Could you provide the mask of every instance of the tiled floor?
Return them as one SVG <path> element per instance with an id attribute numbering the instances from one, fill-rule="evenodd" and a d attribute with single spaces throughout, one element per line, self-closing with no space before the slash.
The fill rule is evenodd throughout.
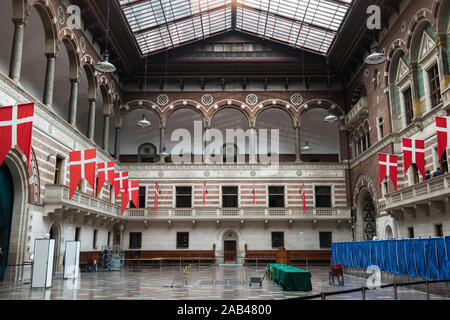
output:
<path id="1" fill-rule="evenodd" d="M 252 267 L 245 270 L 244 276 L 238 268 L 225 269 L 218 267 L 215 285 L 212 285 L 212 268 L 207 266 L 200 268 L 194 266 L 189 282 L 183 285 L 179 266 L 166 266 L 161 269 L 157 267 L 144 267 L 137 269 L 126 268 L 119 271 L 88 273 L 81 273 L 81 277 L 77 281 L 70 280 L 54 279 L 52 288 L 46 289 L 31 289 L 29 284 L 13 288 L 0 284 L 0 300 L 16 299 L 47 300 L 55 299 L 96 300 L 134 299 L 209 300 L 233 299 L 244 300 L 277 300 L 317 294 L 323 292 L 337 291 L 361 287 L 366 284 L 366 280 L 355 276 L 345 275 L 345 286 L 331 286 L 328 282 L 328 267 L 309 267 L 312 277 L 313 290 L 309 292 L 286 292 L 278 285 L 265 279 L 262 286 L 255 285 L 249 286 L 250 277 L 262 277 L 265 269 Z M 421 300 L 426 299 L 426 293 L 405 287 L 401 287 L 398 294 L 400 300 Z M 392 288 L 367 291 L 366 300 L 393 300 L 394 294 Z M 346 300 L 361 300 L 361 292 L 326 297 L 327 299 Z M 449 299 L 448 289 L 445 285 L 442 295 L 431 294 L 431 299 Z M 244 277 L 244 285 L 241 280 L 242 276 Z"/>

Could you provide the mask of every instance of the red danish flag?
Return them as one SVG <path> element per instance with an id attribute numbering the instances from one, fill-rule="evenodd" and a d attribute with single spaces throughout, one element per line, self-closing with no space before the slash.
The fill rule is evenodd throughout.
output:
<path id="1" fill-rule="evenodd" d="M 124 171 L 122 172 L 115 172 L 114 177 L 114 186 L 115 198 L 117 201 L 118 194 L 121 193 L 125 193 L 127 197 L 128 187 L 128 171 Z"/>
<path id="2" fill-rule="evenodd" d="M 379 170 L 380 186 L 386 176 L 390 177 L 391 180 L 396 190 L 397 190 L 397 174 L 398 160 L 398 156 L 386 154 L 379 154 Z"/>
<path id="3" fill-rule="evenodd" d="M 69 160 L 70 182 L 70 198 L 72 197 L 81 179 L 85 179 L 95 191 L 96 161 L 96 149 L 87 149 L 89 150 L 74 151 L 69 153 Z"/>
<path id="4" fill-rule="evenodd" d="M 0 135 L 1 139 L 0 150 L 0 165 L 2 164 L 10 149 L 15 147 L 17 145 L 26 157 L 27 159 L 27 167 L 30 161 L 31 141 L 34 110 L 34 103 L 28 103 L 30 104 L 14 105 L 15 106 L 0 107 Z"/>
<path id="5" fill-rule="evenodd" d="M 256 202 L 256 197 L 254 184 L 252 190 L 253 205 L 254 206 Z"/>
<path id="6" fill-rule="evenodd" d="M 301 188 L 302 200 L 303 208 L 303 212 L 307 211 L 306 210 L 306 199 L 305 190 L 304 183 L 303 181 Z"/>
<path id="7" fill-rule="evenodd" d="M 419 140 L 413 139 L 403 138 L 403 150 L 404 166 L 404 170 L 405 176 L 412 163 L 416 164 L 418 169 L 422 175 L 424 180 L 425 180 L 425 140 Z"/>
<path id="8" fill-rule="evenodd" d="M 207 193 L 206 182 L 204 182 L 203 187 L 203 205 L 207 204 L 206 203 L 206 197 Z"/>
<path id="9" fill-rule="evenodd" d="M 132 180 L 134 181 L 129 181 L 128 196 L 129 201 L 132 201 L 137 209 L 139 210 L 139 181 L 137 180 Z"/>
<path id="10" fill-rule="evenodd" d="M 155 196 L 154 203 L 154 212 L 157 212 L 158 210 L 158 202 L 160 193 L 159 188 L 159 186 L 157 182 L 155 184 L 155 194 L 154 198 Z"/>
<path id="11" fill-rule="evenodd" d="M 449 145 L 450 147 L 450 117 L 436 117 L 437 144 L 438 154 L 439 159 L 441 159 L 443 154 L 446 150 Z"/>
<path id="12" fill-rule="evenodd" d="M 103 186 L 106 179 L 106 177 L 109 183 L 109 184 L 114 185 L 115 161 L 110 161 L 112 162 L 102 163 L 98 163 L 97 165 L 98 177 L 98 184 L 97 189 L 99 194 Z"/>

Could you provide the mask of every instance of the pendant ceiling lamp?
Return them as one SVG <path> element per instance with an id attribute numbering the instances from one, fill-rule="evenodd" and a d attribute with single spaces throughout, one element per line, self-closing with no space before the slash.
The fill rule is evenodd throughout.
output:
<path id="1" fill-rule="evenodd" d="M 105 39 L 106 37 L 105 44 L 105 51 L 103 57 L 103 61 L 100 61 L 96 64 L 95 69 L 96 70 L 103 73 L 112 73 L 116 72 L 116 68 L 113 64 L 109 62 L 108 41 L 109 28 L 110 12 L 110 0 L 108 0 L 107 5 L 108 5 L 107 14 L 107 22 L 106 31 Z"/>
<path id="2" fill-rule="evenodd" d="M 333 113 L 330 108 L 330 110 L 328 110 L 328 114 L 324 119 L 324 121 L 331 123 L 336 122 L 338 119 L 338 117 L 334 114 Z"/>
<path id="3" fill-rule="evenodd" d="M 308 142 L 307 140 L 305 146 L 301 149 L 304 151 L 308 151 L 312 150 L 312 147 L 310 147 Z"/>
<path id="4" fill-rule="evenodd" d="M 150 121 L 146 119 L 145 115 L 143 113 L 141 120 L 137 121 L 136 125 L 142 128 L 146 128 L 151 126 L 152 125 Z"/>
<path id="5" fill-rule="evenodd" d="M 366 57 L 365 62 L 366 64 L 371 65 L 376 65 L 381 64 L 387 61 L 387 56 L 384 54 L 377 51 L 379 50 L 375 47 L 374 46 L 370 55 Z"/>

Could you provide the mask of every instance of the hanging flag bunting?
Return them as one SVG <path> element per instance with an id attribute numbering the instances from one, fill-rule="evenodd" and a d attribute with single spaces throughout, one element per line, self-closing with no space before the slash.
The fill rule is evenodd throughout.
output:
<path id="1" fill-rule="evenodd" d="M 115 199 L 117 199 L 119 193 L 123 192 L 127 193 L 128 191 L 128 171 L 124 171 L 122 172 L 115 172 L 114 177 L 114 183 Z"/>
<path id="2" fill-rule="evenodd" d="M 302 198 L 303 212 L 307 211 L 306 210 L 306 200 L 305 191 L 304 182 L 302 182 L 301 190 Z"/>
<path id="3" fill-rule="evenodd" d="M 136 208 L 139 210 L 139 181 L 137 180 L 132 180 L 134 181 L 129 181 L 128 194 L 128 200 L 133 202 Z"/>
<path id="4" fill-rule="evenodd" d="M 256 201 L 255 192 L 255 188 L 253 183 L 252 195 L 253 199 L 253 207 L 255 205 Z"/>
<path id="5" fill-rule="evenodd" d="M 443 154 L 450 145 L 450 117 L 436 117 L 436 121 L 437 141 L 437 147 L 439 161 L 441 159 Z"/>
<path id="6" fill-rule="evenodd" d="M 72 197 L 81 179 L 85 179 L 95 191 L 95 180 L 96 172 L 95 174 L 96 164 L 96 149 L 86 149 L 88 150 L 74 151 L 69 153 L 69 161 L 70 183 L 70 199 Z"/>
<path id="7" fill-rule="evenodd" d="M 206 183 L 204 180 L 203 189 L 203 204 L 205 207 L 206 203 L 206 199 L 207 191 Z"/>
<path id="8" fill-rule="evenodd" d="M 122 188 L 120 192 L 121 194 L 121 213 L 123 217 L 124 212 L 126 209 L 130 200 L 129 195 L 129 193 L 123 189 Z"/>
<path id="9" fill-rule="evenodd" d="M 157 212 L 158 210 L 158 202 L 160 193 L 159 188 L 159 186 L 157 182 L 155 184 L 155 194 L 154 198 L 155 196 L 154 203 L 154 212 Z"/>
<path id="10" fill-rule="evenodd" d="M 1 139 L 0 150 L 0 165 L 2 164 L 10 149 L 15 147 L 17 145 L 27 159 L 27 168 L 30 162 L 32 130 L 34 110 L 34 103 L 28 103 L 30 104 L 14 105 L 15 106 L 0 107 L 0 135 Z"/>
<path id="11" fill-rule="evenodd" d="M 100 192 L 106 179 L 108 180 L 109 184 L 114 186 L 115 161 L 110 161 L 112 162 L 102 163 L 98 163 L 97 165 L 98 177 L 98 181 L 97 190 L 99 194 Z"/>
<path id="12" fill-rule="evenodd" d="M 398 156 L 386 154 L 379 154 L 379 170 L 380 186 L 386 177 L 390 177 L 390 178 L 395 188 L 396 191 L 397 189 L 397 174 L 398 160 Z"/>
<path id="13" fill-rule="evenodd" d="M 422 175 L 425 181 L 425 140 L 419 140 L 413 139 L 403 138 L 403 152 L 404 166 L 404 170 L 405 176 L 412 163 L 415 163 L 419 171 Z"/>

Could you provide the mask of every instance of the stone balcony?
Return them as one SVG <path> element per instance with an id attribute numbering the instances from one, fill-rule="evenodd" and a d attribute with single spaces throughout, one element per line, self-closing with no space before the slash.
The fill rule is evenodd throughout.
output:
<path id="1" fill-rule="evenodd" d="M 70 190 L 68 186 L 60 185 L 46 185 L 45 189 L 44 208 L 44 217 L 58 218 L 64 220 L 86 222 L 90 221 L 94 223 L 102 223 L 106 224 L 118 222 L 121 220 L 120 206 L 97 198 L 91 195 L 77 191 L 76 191 L 71 199 L 69 199 L 69 194 Z"/>
<path id="2" fill-rule="evenodd" d="M 160 220 L 171 221 L 191 221 L 195 223 L 196 220 L 200 220 L 231 221 L 235 220 L 239 221 L 261 220 L 265 221 L 274 220 L 285 220 L 291 222 L 295 220 L 313 221 L 314 222 L 326 220 L 333 220 L 339 222 L 349 222 L 351 218 L 350 208 L 313 208 L 307 209 L 304 213 L 302 208 L 296 208 L 292 209 L 284 208 L 277 209 L 257 208 L 239 208 L 233 209 L 217 208 L 206 209 L 202 208 L 174 209 L 162 209 L 155 213 L 153 208 L 139 209 L 127 209 L 123 217 L 127 220 L 131 221 L 135 220 L 156 221 Z"/>
<path id="3" fill-rule="evenodd" d="M 399 190 L 385 195 L 385 202 L 380 204 L 380 209 L 394 216 L 402 218 L 404 213 L 407 213 L 415 216 L 416 212 L 422 212 L 426 215 L 430 215 L 430 210 L 436 209 L 444 215 L 446 210 L 445 207 L 450 199 L 450 173 L 448 173 L 437 177 L 434 177 L 428 180 Z"/>
<path id="4" fill-rule="evenodd" d="M 348 130 L 349 130 L 353 129 L 356 124 L 362 119 L 368 115 L 368 101 L 366 97 L 362 97 L 351 109 L 349 113 L 345 116 L 345 125 Z"/>

